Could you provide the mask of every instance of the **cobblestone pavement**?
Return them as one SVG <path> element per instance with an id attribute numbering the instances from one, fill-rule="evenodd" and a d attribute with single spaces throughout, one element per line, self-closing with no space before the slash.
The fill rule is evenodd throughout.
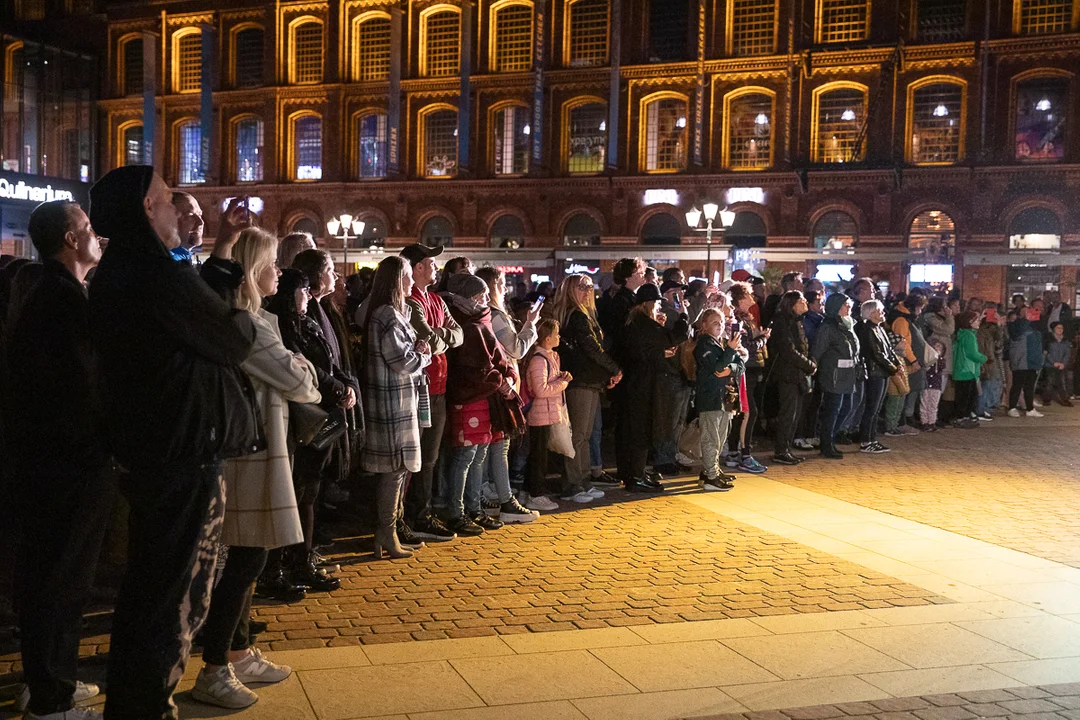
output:
<path id="1" fill-rule="evenodd" d="M 1044 686 L 986 690 L 901 698 L 891 698 L 868 701 L 764 711 L 726 714 L 701 717 L 696 720 L 829 720 L 845 718 L 860 720 L 973 720 L 977 718 L 1001 718 L 1005 720 L 1080 720 L 1080 682 Z"/>
<path id="2" fill-rule="evenodd" d="M 853 445 L 842 463 L 824 465 L 816 459 L 797 468 L 771 467 L 767 477 L 842 500 L 1075 567 L 1080 567 L 1080 456 L 1077 441 L 1080 437 L 1080 409 L 1044 408 L 1047 417 L 1040 419 L 1000 417 L 973 430 L 948 429 L 915 437 L 882 438 L 894 451 L 884 455 L 864 455 Z"/>
<path id="3" fill-rule="evenodd" d="M 431 545 L 407 561 L 362 563 L 342 568 L 342 589 L 292 606 L 263 605 L 256 608 L 257 616 L 271 624 L 260 640 L 277 649 L 376 643 L 607 627 L 911 605 L 947 602 L 930 592 L 757 529 L 727 520 L 670 496 L 633 500 L 619 491 L 614 494 L 625 502 L 548 515 L 529 525 L 510 526 L 478 538 Z"/>

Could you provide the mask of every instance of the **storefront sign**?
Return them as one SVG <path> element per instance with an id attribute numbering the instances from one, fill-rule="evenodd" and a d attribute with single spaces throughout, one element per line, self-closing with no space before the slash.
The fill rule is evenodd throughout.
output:
<path id="1" fill-rule="evenodd" d="M 575 263 L 567 266 L 564 270 L 565 274 L 586 274 L 593 275 L 599 272 L 600 267 L 591 267 L 584 265 Z"/>
<path id="2" fill-rule="evenodd" d="M 728 205 L 743 202 L 747 202 L 759 204 L 764 204 L 765 196 L 763 188 L 729 188 L 726 193 L 726 197 Z"/>
<path id="3" fill-rule="evenodd" d="M 666 204 L 677 206 L 679 197 L 677 191 L 673 189 L 649 189 L 644 192 L 643 205 Z"/>
<path id="4" fill-rule="evenodd" d="M 390 55 L 389 81 L 390 83 L 387 108 L 388 128 L 387 151 L 387 173 L 392 177 L 397 175 L 400 171 L 400 142 L 399 138 L 401 113 L 401 94 L 400 90 L 402 71 L 401 53 L 393 52 Z M 401 46 L 402 40 L 402 11 L 400 7 L 394 7 L 390 9 L 391 21 L 391 47 L 396 48 Z"/>
<path id="5" fill-rule="evenodd" d="M 56 188 L 49 184 L 42 186 L 28 184 L 22 180 L 14 182 L 0 176 L 0 199 L 17 200 L 38 203 L 59 200 L 75 200 L 73 192 Z"/>
<path id="6" fill-rule="evenodd" d="M 539 0 L 535 3 L 534 42 L 534 61 L 533 116 L 531 128 L 532 158 L 533 165 L 539 166 L 542 161 L 542 138 L 544 103 L 544 41 L 546 0 Z"/>
<path id="7" fill-rule="evenodd" d="M 695 166 L 703 166 L 703 135 L 705 92 L 705 75 L 706 25 L 706 5 L 705 0 L 699 0 L 698 7 L 697 56 L 697 69 L 695 95 L 693 145 L 693 160 Z"/>
<path id="8" fill-rule="evenodd" d="M 523 266 L 517 265 L 515 266 L 497 266 L 496 269 L 506 275 L 513 275 L 524 274 L 525 270 L 524 270 Z"/>

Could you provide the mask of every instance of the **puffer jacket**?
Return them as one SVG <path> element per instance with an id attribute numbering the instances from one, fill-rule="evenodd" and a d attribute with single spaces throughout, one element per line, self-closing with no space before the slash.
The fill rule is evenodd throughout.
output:
<path id="1" fill-rule="evenodd" d="M 562 371 L 558 354 L 538 347 L 531 358 L 527 369 L 529 389 L 533 399 L 527 416 L 528 426 L 544 426 L 553 425 L 566 420 L 567 416 L 564 394 L 569 382 L 558 377 Z"/>
<path id="2" fill-rule="evenodd" d="M 856 324 L 855 331 L 860 344 L 860 352 L 869 377 L 882 378 L 888 378 L 897 372 L 901 362 L 888 340 L 883 324 L 876 324 L 867 318 Z"/>
<path id="3" fill-rule="evenodd" d="M 853 393 L 858 380 L 864 377 L 860 356 L 859 342 L 853 331 L 843 327 L 839 318 L 831 316 L 825 318 L 815 334 L 812 355 L 818 365 L 817 382 L 824 392 L 839 394 Z"/>

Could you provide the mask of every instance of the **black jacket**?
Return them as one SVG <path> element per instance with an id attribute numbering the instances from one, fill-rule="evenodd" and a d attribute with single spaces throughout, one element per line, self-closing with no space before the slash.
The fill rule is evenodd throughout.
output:
<path id="1" fill-rule="evenodd" d="M 98 470 L 107 464 L 109 459 L 100 396 L 96 387 L 97 361 L 90 334 L 87 296 L 84 286 L 59 261 L 46 260 L 38 283 L 25 300 L 20 311 L 6 331 L 3 345 L 2 382 L 6 451 L 5 456 L 15 477 L 79 473 Z"/>
<path id="2" fill-rule="evenodd" d="M 620 372 L 620 367 L 611 356 L 604 350 L 602 333 L 599 326 L 580 310 L 574 310 L 560 333 L 561 343 L 556 349 L 560 357 L 562 369 L 571 373 L 573 379 L 569 387 L 573 388 L 578 387 L 596 390 L 604 390 L 612 378 Z"/>
<path id="3" fill-rule="evenodd" d="M 112 171 L 91 188 L 91 222 L 96 232 L 110 241 L 89 289 L 89 322 L 100 363 L 106 422 L 114 455 L 125 466 L 195 465 L 254 452 L 264 447 L 263 430 L 251 386 L 240 366 L 255 342 L 255 329 L 248 313 L 232 309 L 202 280 L 194 267 L 174 261 L 150 225 L 142 205 L 154 171 L 147 166 L 130 166 Z"/>
<path id="4" fill-rule="evenodd" d="M 679 375 L 679 370 L 672 367 L 665 355 L 665 351 L 687 340 L 689 335 L 689 325 L 685 314 L 681 315 L 673 328 L 667 329 L 644 314 L 635 314 L 626 326 L 627 353 L 623 380 L 620 384 L 623 389 L 627 408 L 632 412 L 631 424 L 634 443 L 650 447 L 655 442 L 671 438 L 672 413 L 664 409 L 670 407 L 671 397 L 665 390 L 668 386 L 660 381 L 663 375 Z"/>
<path id="5" fill-rule="evenodd" d="M 855 331 L 859 341 L 860 352 L 869 376 L 879 378 L 887 378 L 896 373 L 901 363 L 888 340 L 884 324 L 875 324 L 871 321 L 865 319 L 856 324 Z"/>
<path id="6" fill-rule="evenodd" d="M 624 286 L 619 288 L 614 294 L 606 293 L 599 299 L 597 308 L 599 324 L 604 334 L 605 340 L 611 353 L 619 364 L 625 364 L 624 357 L 626 353 L 624 339 L 626 332 L 626 322 L 630 312 L 636 303 L 635 293 Z"/>
<path id="7" fill-rule="evenodd" d="M 794 384 L 804 393 L 810 393 L 810 376 L 816 368 L 814 361 L 810 358 L 808 345 L 801 319 L 792 315 L 784 316 L 777 314 L 772 323 L 772 333 L 768 342 L 769 366 L 767 374 L 770 383 L 785 382 Z"/>

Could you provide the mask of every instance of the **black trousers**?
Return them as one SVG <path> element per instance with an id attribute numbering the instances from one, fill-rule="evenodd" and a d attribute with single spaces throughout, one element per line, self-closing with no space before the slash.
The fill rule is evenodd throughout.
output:
<path id="1" fill-rule="evenodd" d="M 615 417 L 615 448 L 617 475 L 618 479 L 625 481 L 634 477 L 633 472 L 633 409 L 626 388 L 622 387 L 622 382 L 610 391 Z"/>
<path id="2" fill-rule="evenodd" d="M 227 559 L 219 580 L 214 588 L 203 632 L 204 646 L 203 660 L 208 664 L 222 666 L 228 664 L 228 653 L 230 649 L 235 651 L 246 650 L 248 646 L 248 627 L 253 587 L 267 560 L 268 552 L 265 548 L 229 546 Z"/>
<path id="3" fill-rule="evenodd" d="M 433 482 L 447 419 L 445 395 L 430 395 L 430 406 L 431 426 L 421 430 L 421 452 L 422 464 L 420 472 L 413 474 L 406 489 L 404 508 L 406 521 L 412 523 L 432 513 Z"/>
<path id="4" fill-rule="evenodd" d="M 527 429 L 530 446 L 528 462 L 525 471 L 525 490 L 531 496 L 538 497 L 556 492 L 556 490 L 547 480 L 549 453 L 548 446 L 551 434 L 551 426 L 531 426 Z"/>
<path id="5" fill-rule="evenodd" d="M 977 380 L 954 380 L 954 417 L 959 420 L 965 419 L 975 413 L 978 396 Z"/>
<path id="6" fill-rule="evenodd" d="M 1037 374 L 1037 370 L 1014 370 L 1009 396 L 1009 409 L 1017 408 L 1020 396 L 1021 390 L 1023 390 L 1026 402 L 1025 410 L 1030 410 L 1034 408 L 1034 396 Z"/>
<path id="7" fill-rule="evenodd" d="M 63 475 L 16 477 L 15 499 L 22 531 L 18 588 L 22 655 L 25 678 L 30 690 L 30 712 L 40 716 L 72 709 L 72 695 L 75 690 L 82 610 L 91 588 L 113 497 L 104 468 Z"/>
<path id="8" fill-rule="evenodd" d="M 786 454 L 791 452 L 801 416 L 804 399 L 804 394 L 796 384 L 781 380 L 777 384 L 777 389 L 779 396 L 779 409 L 775 422 L 774 450 L 776 454 Z"/>
<path id="9" fill-rule="evenodd" d="M 1066 388 L 1066 370 L 1051 367 L 1044 370 L 1047 379 L 1047 383 L 1043 398 L 1044 404 L 1049 405 L 1052 400 L 1066 407 L 1070 402 L 1069 397 L 1069 393 Z"/>
<path id="10" fill-rule="evenodd" d="M 186 668 L 193 638 L 205 618 L 208 609 L 224 509 L 225 491 L 220 462 L 181 468 L 134 468 L 121 478 L 121 489 L 130 505 L 128 568 L 115 606 L 108 667 L 108 692 L 105 710 L 106 720 L 175 720 L 178 714 L 171 697 Z"/>

